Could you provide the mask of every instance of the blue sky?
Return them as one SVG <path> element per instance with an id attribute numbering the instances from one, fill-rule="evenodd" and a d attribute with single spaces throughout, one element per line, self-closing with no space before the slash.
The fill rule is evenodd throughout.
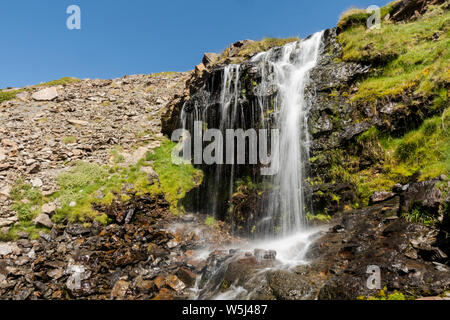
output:
<path id="1" fill-rule="evenodd" d="M 384 5 L 387 0 L 254 0 L 64 0 L 15 0 L 3 1 L 0 13 L 0 88 L 24 86 L 70 76 L 82 78 L 113 78 L 131 74 L 189 70 L 199 63 L 204 52 L 220 52 L 230 44 L 241 39 L 260 39 L 267 37 L 305 36 L 325 28 L 334 27 L 340 14 L 350 6 L 367 7 L 371 5 Z M 66 21 L 69 16 L 66 12 L 67 6 L 76 4 L 81 8 L 82 30 L 67 30 Z"/>

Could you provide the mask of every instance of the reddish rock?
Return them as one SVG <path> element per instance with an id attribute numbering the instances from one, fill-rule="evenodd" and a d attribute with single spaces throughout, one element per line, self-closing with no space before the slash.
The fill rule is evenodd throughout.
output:
<path id="1" fill-rule="evenodd" d="M 186 268 L 183 267 L 178 270 L 176 275 L 177 275 L 179 279 L 189 286 L 193 286 L 195 283 L 197 277 L 195 273 L 194 273 L 190 270 Z"/>

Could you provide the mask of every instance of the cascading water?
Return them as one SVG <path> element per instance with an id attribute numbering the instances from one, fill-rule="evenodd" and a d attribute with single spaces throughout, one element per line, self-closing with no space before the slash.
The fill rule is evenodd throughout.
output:
<path id="1" fill-rule="evenodd" d="M 275 105 L 277 114 L 276 126 L 280 131 L 279 147 L 275 149 L 273 160 L 279 172 L 273 177 L 273 184 L 280 189 L 269 199 L 265 219 L 269 221 L 264 233 L 265 238 L 284 237 L 297 233 L 302 230 L 305 224 L 305 213 L 308 204 L 305 198 L 305 192 L 303 184 L 306 177 L 306 164 L 309 160 L 309 151 L 308 114 L 310 103 L 305 97 L 305 89 L 309 81 L 309 71 L 316 66 L 318 60 L 322 36 L 320 32 L 303 41 L 289 44 L 283 47 L 281 53 L 274 50 L 259 54 L 252 59 L 259 64 L 263 76 L 261 85 L 264 90 L 269 86 L 275 86 L 277 93 L 275 100 Z M 259 99 L 263 109 L 267 109 L 269 101 L 265 99 Z"/>

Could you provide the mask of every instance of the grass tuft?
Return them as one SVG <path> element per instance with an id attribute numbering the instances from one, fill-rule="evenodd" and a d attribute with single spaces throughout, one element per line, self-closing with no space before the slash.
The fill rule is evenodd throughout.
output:
<path id="1" fill-rule="evenodd" d="M 203 177 L 202 171 L 194 168 L 191 164 L 176 164 L 172 162 L 172 150 L 177 144 L 169 140 L 164 140 L 161 144 L 161 146 L 147 153 L 146 160 L 152 162 L 152 167 L 159 176 L 160 186 L 155 185 L 154 188 L 158 188 L 153 191 L 164 193 L 166 200 L 169 202 L 172 212 L 177 214 L 185 212 L 179 201 L 185 197 L 186 193 L 201 184 Z"/>

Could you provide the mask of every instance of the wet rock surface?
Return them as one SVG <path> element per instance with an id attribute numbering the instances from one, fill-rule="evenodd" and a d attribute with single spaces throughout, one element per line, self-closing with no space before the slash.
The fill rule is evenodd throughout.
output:
<path id="1" fill-rule="evenodd" d="M 354 299 L 376 295 L 379 290 L 366 286 L 370 275 L 367 270 L 371 266 L 376 266 L 380 269 L 381 281 L 380 286 L 391 292 L 396 290 L 410 297 L 440 296 L 450 288 L 450 272 L 448 255 L 441 249 L 446 244 L 438 238 L 439 228 L 408 222 L 399 216 L 400 198 L 396 197 L 363 209 L 338 214 L 328 225 L 328 231 L 322 231 L 310 247 L 306 256 L 308 264 L 294 267 L 285 267 L 275 260 L 269 261 L 258 259 L 255 254 L 240 255 L 235 252 L 217 252 L 210 255 L 200 286 L 205 291 L 199 296 L 204 298 L 217 297 L 247 299 L 291 299 L 295 300 L 308 299 Z"/>

